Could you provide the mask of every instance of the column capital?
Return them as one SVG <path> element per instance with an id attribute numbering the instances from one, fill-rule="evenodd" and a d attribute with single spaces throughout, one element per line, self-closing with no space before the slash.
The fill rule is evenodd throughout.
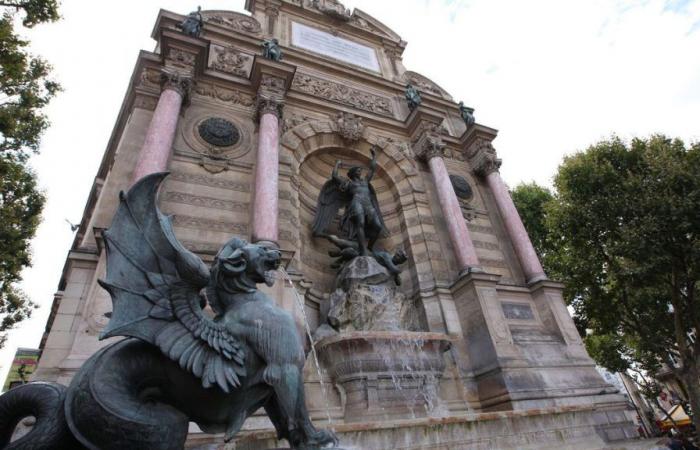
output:
<path id="1" fill-rule="evenodd" d="M 286 94 L 290 87 L 296 70 L 295 66 L 282 62 L 269 60 L 256 55 L 251 72 L 251 84 L 257 92 L 255 117 L 257 121 L 264 114 L 271 113 L 281 118 L 283 105 Z"/>
<path id="2" fill-rule="evenodd" d="M 194 80 L 191 75 L 170 69 L 162 69 L 161 71 L 160 78 L 161 92 L 167 90 L 173 90 L 179 93 L 185 102 L 189 99 L 191 89 L 194 84 Z"/>
<path id="3" fill-rule="evenodd" d="M 255 118 L 257 123 L 264 114 L 271 114 L 275 115 L 278 119 L 282 118 L 284 103 L 283 99 L 279 98 L 272 97 L 268 97 L 258 94 L 255 100 Z"/>
<path id="4" fill-rule="evenodd" d="M 435 124 L 426 122 L 426 123 L 422 125 L 422 131 L 416 138 L 414 142 L 414 152 L 417 157 L 427 163 L 433 158 L 443 158 L 445 151 L 445 144 L 443 140 L 441 131 L 439 126 Z"/>
<path id="5" fill-rule="evenodd" d="M 502 162 L 498 157 L 496 151 L 490 141 L 483 139 L 477 139 L 470 147 L 468 151 L 469 161 L 474 173 L 478 176 L 485 177 L 494 172 L 498 171 Z"/>

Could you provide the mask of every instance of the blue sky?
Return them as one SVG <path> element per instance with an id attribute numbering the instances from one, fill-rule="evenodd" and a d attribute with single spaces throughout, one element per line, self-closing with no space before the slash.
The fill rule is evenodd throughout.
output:
<path id="1" fill-rule="evenodd" d="M 381 0 L 346 0 L 346 7 L 358 7 L 391 27 L 409 43 L 403 59 L 406 67 L 432 78 L 456 98 L 475 108 L 478 122 L 501 130 L 494 146 L 503 160 L 502 175 L 510 185 L 532 180 L 548 185 L 562 158 L 616 132 L 626 138 L 659 132 L 689 140 L 700 141 L 700 0 Z M 33 245 L 35 266 L 25 272 L 24 289 L 41 306 L 32 319 L 13 333 L 0 355 L 0 366 L 7 368 L 16 347 L 37 347 L 73 234 L 64 220 L 78 221 L 118 112 L 138 51 L 155 47 L 150 35 L 159 8 L 185 13 L 197 8 L 243 10 L 244 0 L 145 0 L 130 2 L 62 0 L 62 22 L 39 26 L 29 34 L 36 52 L 54 63 L 56 77 L 66 89 L 47 109 L 54 126 L 44 136 L 41 155 L 32 161 L 49 198 L 43 221 Z"/>

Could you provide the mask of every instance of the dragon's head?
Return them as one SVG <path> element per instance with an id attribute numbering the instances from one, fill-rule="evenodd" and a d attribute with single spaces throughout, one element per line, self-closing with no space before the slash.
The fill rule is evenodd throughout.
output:
<path id="1" fill-rule="evenodd" d="M 212 271 L 216 287 L 229 293 L 252 292 L 256 290 L 256 284 L 265 283 L 270 287 L 274 283 L 275 273 L 280 266 L 281 254 L 278 250 L 269 249 L 261 245 L 251 244 L 239 238 L 233 238 L 223 246 L 216 257 Z"/>

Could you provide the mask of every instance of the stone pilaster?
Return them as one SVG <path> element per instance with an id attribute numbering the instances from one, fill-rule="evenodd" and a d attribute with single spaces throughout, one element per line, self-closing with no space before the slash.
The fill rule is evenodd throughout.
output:
<path id="1" fill-rule="evenodd" d="M 251 81 L 257 90 L 255 118 L 259 125 L 258 146 L 255 170 L 255 185 L 253 205 L 251 238 L 253 242 L 263 243 L 273 246 L 278 247 L 279 161 L 279 136 L 280 124 L 286 93 L 291 84 L 296 68 L 287 64 L 256 57 L 251 74 Z"/>

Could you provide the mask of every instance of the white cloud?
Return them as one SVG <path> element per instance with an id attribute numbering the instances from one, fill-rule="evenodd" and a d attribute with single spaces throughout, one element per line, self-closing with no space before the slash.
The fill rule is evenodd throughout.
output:
<path id="1" fill-rule="evenodd" d="M 501 172 L 509 184 L 532 180 L 548 184 L 563 156 L 616 132 L 624 137 L 662 132 L 689 140 L 700 140 L 700 112 L 700 1 L 678 0 L 611 1 L 511 0 L 346 0 L 346 6 L 360 8 L 394 29 L 409 43 L 404 60 L 406 66 L 433 79 L 456 98 L 476 108 L 477 121 L 501 130 L 495 145 L 504 161 Z M 121 2 L 64 0 L 62 6 L 63 21 L 38 27 L 29 34 L 36 53 L 46 56 L 55 66 L 55 74 L 67 90 L 48 108 L 53 125 L 43 140 L 42 155 L 32 161 L 50 198 L 34 245 L 35 267 L 25 272 L 24 288 L 41 307 L 19 330 L 12 332 L 7 347 L 0 352 L 0 365 L 7 367 L 16 347 L 38 345 L 52 299 L 73 236 L 63 218 L 78 221 L 115 120 L 139 50 L 154 48 L 150 35 L 159 7 L 185 13 L 197 8 L 199 0 Z M 201 4 L 206 9 L 243 9 L 243 0 L 210 0 Z"/>

